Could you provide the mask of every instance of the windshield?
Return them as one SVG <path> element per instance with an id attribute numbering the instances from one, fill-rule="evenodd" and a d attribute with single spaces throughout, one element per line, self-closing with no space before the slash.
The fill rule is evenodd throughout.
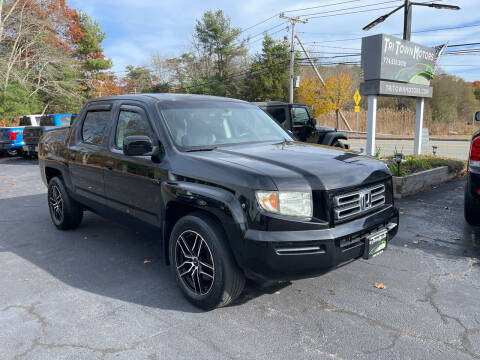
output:
<path id="1" fill-rule="evenodd" d="M 166 102 L 160 103 L 160 109 L 173 140 L 176 145 L 182 148 L 210 147 L 214 146 L 236 144 L 251 142 L 276 142 L 293 140 L 280 126 L 258 107 L 248 104 L 234 102 L 218 101 L 183 101 L 179 102 Z"/>
<path id="2" fill-rule="evenodd" d="M 30 117 L 26 116 L 22 117 L 21 117 L 19 122 L 19 126 L 28 126 L 32 125 L 31 122 Z"/>

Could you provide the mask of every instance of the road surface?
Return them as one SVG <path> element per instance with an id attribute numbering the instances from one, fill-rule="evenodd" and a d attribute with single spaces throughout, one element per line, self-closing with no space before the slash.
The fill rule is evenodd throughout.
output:
<path id="1" fill-rule="evenodd" d="M 448 141 L 430 141 L 430 147 L 421 152 L 427 154 L 432 154 L 432 146 L 437 146 L 437 155 L 464 160 L 468 159 L 470 147 L 470 141 Z M 395 150 L 404 154 L 413 154 L 413 140 L 380 140 L 376 139 L 376 148 L 380 148 L 383 152 L 384 155 L 392 155 Z M 345 143 L 349 144 L 352 150 L 360 151 L 362 148 L 364 152 L 366 148 L 366 140 L 362 139 L 350 139 Z"/>
<path id="2" fill-rule="evenodd" d="M 249 284 L 238 302 L 229 307 L 203 313 L 188 303 L 179 293 L 170 271 L 164 264 L 158 244 L 158 234 L 147 234 L 107 221 L 92 213 L 87 213 L 79 229 L 65 232 L 59 231 L 51 224 L 47 206 L 46 190 L 40 179 L 37 162 L 4 157 L 0 162 L 0 352 L 2 359 L 117 359 L 199 359 L 303 359 L 480 359 L 480 265 L 480 229 L 470 227 L 463 220 L 463 179 L 452 182 L 428 192 L 399 201 L 401 216 L 399 233 L 382 255 L 368 261 L 358 260 L 319 277 L 263 288 Z M 374 287 L 375 282 L 386 285 L 385 290 Z"/>

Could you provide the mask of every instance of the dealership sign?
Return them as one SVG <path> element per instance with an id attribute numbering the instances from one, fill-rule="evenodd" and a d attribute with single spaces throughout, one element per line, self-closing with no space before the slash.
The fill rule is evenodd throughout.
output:
<path id="1" fill-rule="evenodd" d="M 438 56 L 438 53 L 435 48 L 428 47 L 385 34 L 380 34 L 362 38 L 362 43 L 361 60 L 365 81 L 361 86 L 361 91 L 362 95 L 391 95 L 417 97 L 431 97 L 433 93 L 430 82 L 434 75 Z"/>

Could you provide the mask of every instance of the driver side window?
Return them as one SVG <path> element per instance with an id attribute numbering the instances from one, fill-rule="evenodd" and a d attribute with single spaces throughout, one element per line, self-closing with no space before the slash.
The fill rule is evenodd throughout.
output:
<path id="1" fill-rule="evenodd" d="M 123 142 L 124 138 L 128 136 L 141 135 L 148 136 L 152 139 L 150 128 L 147 120 L 140 113 L 132 111 L 126 110 L 121 110 L 119 115 L 115 138 L 115 146 L 120 149 L 124 148 L 123 147 Z"/>
<path id="2" fill-rule="evenodd" d="M 293 126 L 297 125 L 301 125 L 301 126 L 309 124 L 310 120 L 307 110 L 305 108 L 297 107 L 298 108 L 293 108 L 291 109 L 292 121 Z"/>

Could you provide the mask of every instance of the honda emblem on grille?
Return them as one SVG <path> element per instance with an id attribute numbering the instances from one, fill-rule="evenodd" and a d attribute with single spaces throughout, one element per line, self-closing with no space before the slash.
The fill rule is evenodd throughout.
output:
<path id="1" fill-rule="evenodd" d="M 364 190 L 360 192 L 360 205 L 362 210 L 366 210 L 370 208 L 372 204 L 371 194 L 371 190 Z"/>

